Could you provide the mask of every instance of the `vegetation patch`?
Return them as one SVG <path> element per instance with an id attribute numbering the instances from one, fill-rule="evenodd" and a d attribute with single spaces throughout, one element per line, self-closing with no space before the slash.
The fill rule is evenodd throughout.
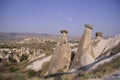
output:
<path id="1" fill-rule="evenodd" d="M 42 70 L 40 74 L 41 78 L 43 75 L 44 77 L 46 73 L 50 64 L 50 60 L 49 62 L 45 62 L 42 67 Z"/>
<path id="2" fill-rule="evenodd" d="M 120 56 L 114 59 L 110 62 L 105 64 L 98 67 L 96 67 L 98 68 L 91 72 L 86 72 L 80 73 L 76 76 L 74 77 L 81 80 L 83 80 L 93 78 L 101 78 L 102 76 L 110 74 L 116 71 L 120 70 Z"/>
<path id="3" fill-rule="evenodd" d="M 11 67 L 7 70 L 12 73 L 18 70 L 17 68 Z"/>
<path id="4" fill-rule="evenodd" d="M 23 54 L 21 57 L 20 61 L 27 60 L 28 58 L 28 56 Z"/>
<path id="5" fill-rule="evenodd" d="M 16 60 L 10 57 L 9 56 L 9 61 L 12 63 L 16 62 Z"/>
<path id="6" fill-rule="evenodd" d="M 28 74 L 27 72 L 29 78 L 34 77 L 36 75 L 36 71 L 32 70 L 28 70 Z"/>

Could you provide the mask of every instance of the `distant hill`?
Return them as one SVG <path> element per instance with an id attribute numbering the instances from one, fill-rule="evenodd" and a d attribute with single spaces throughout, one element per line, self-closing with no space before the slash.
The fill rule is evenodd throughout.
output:
<path id="1" fill-rule="evenodd" d="M 9 40 L 7 41 L 11 40 L 15 41 L 13 40 L 17 41 L 15 40 L 19 41 L 24 39 L 28 37 L 38 38 L 42 38 L 47 39 L 45 38 L 50 39 L 59 39 L 60 35 L 49 34 L 37 33 L 12 33 L 0 32 L 0 41 L 3 40 L 4 41 L 5 40 Z M 71 41 L 79 41 L 80 40 L 80 36 L 68 36 L 68 40 Z M 104 36 L 104 38 L 109 38 L 114 36 Z"/>
<path id="2" fill-rule="evenodd" d="M 16 41 L 17 40 L 18 41 L 28 37 L 40 38 L 44 38 L 47 39 L 45 38 L 50 39 L 59 39 L 60 35 L 49 34 L 37 33 L 12 33 L 0 32 L 0 40 L 15 40 Z M 68 40 L 72 41 L 70 40 L 74 41 L 78 41 L 80 38 L 81 37 L 73 36 L 68 36 Z"/>
<path id="3" fill-rule="evenodd" d="M 52 37 L 56 35 L 48 34 L 35 33 L 10 33 L 0 32 L 0 39 L 1 37 L 4 38 L 19 38 L 19 37 L 23 38 L 28 37 L 41 37 L 39 38 L 44 37 L 47 36 L 45 37 L 49 37 L 53 36 Z"/>

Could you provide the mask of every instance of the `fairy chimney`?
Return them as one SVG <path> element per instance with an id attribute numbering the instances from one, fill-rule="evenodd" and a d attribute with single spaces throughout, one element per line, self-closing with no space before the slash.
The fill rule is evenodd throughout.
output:
<path id="1" fill-rule="evenodd" d="M 67 30 L 62 30 L 60 31 L 62 35 L 61 34 L 60 44 L 66 44 L 67 40 L 67 36 L 68 32 Z"/>
<path id="2" fill-rule="evenodd" d="M 92 63 L 92 61 L 93 63 L 95 59 L 93 57 L 91 51 L 92 53 L 91 44 L 91 33 L 93 29 L 91 25 L 87 24 L 85 24 L 85 28 L 86 27 L 82 36 L 79 42 L 79 44 L 77 52 L 72 63 L 71 67 L 69 68 L 74 69 L 79 68 L 87 65 Z"/>
<path id="3" fill-rule="evenodd" d="M 95 36 L 96 34 L 96 39 L 98 37 L 102 37 L 103 35 L 103 33 L 101 32 L 96 32 Z"/>
<path id="4" fill-rule="evenodd" d="M 18 64 L 20 61 L 20 60 L 18 56 L 16 55 L 18 54 L 13 54 L 13 60 L 14 58 L 17 62 Z"/>
<path id="5" fill-rule="evenodd" d="M 96 37 L 96 38 L 92 40 L 92 50 L 93 56 L 95 59 L 100 55 L 103 50 L 105 46 L 103 45 L 105 45 L 103 39 L 102 40 L 103 33 L 101 32 L 97 32 L 95 33 Z"/>
<path id="6" fill-rule="evenodd" d="M 67 33 L 69 33 L 65 30 L 61 30 L 62 35 L 61 36 L 60 40 L 59 40 L 56 48 L 55 49 L 52 59 L 50 63 L 50 65 L 48 69 L 47 74 L 52 74 L 56 73 L 60 71 L 67 71 L 69 68 L 71 57 L 71 50 L 67 40 Z"/>
<path id="7" fill-rule="evenodd" d="M 103 34 L 102 32 L 96 32 L 96 37 L 92 42 L 92 53 L 94 54 L 94 58 L 98 58 L 101 57 L 101 56 L 106 54 L 106 52 L 110 52 L 114 47 L 118 45 L 120 41 L 119 39 L 120 38 L 116 36 L 115 38 L 111 38 L 105 39 L 102 38 Z"/>

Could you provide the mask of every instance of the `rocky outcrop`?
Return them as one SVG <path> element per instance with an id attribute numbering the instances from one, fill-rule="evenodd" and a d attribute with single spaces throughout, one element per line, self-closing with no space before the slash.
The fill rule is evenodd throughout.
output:
<path id="1" fill-rule="evenodd" d="M 66 36 L 68 32 L 65 30 L 61 30 L 62 35 L 59 41 L 58 42 L 57 46 L 54 52 L 50 65 L 48 69 L 48 70 L 47 74 L 51 74 L 61 71 L 65 71 L 69 69 L 70 62 L 71 58 L 71 50 L 67 40 L 67 36 Z"/>
<path id="2" fill-rule="evenodd" d="M 43 65 L 45 62 L 49 62 L 49 64 L 47 63 L 48 64 L 46 70 L 45 69 L 45 74 L 49 76 L 50 75 L 51 75 L 62 72 L 72 72 L 77 71 L 74 73 L 79 72 L 76 70 L 92 70 L 94 68 L 98 67 L 97 63 L 102 62 L 104 65 L 105 60 L 102 59 L 106 59 L 111 56 L 111 53 L 116 52 L 114 53 L 118 54 L 120 51 L 115 52 L 116 51 L 112 50 L 117 47 L 116 46 L 120 44 L 120 35 L 116 36 L 113 38 L 103 39 L 103 33 L 101 32 L 96 32 L 96 38 L 94 39 L 91 38 L 92 31 L 93 29 L 91 25 L 87 24 L 86 23 L 84 32 L 79 42 L 78 48 L 76 48 L 76 47 L 71 50 L 69 44 L 67 40 L 67 33 L 69 33 L 65 30 L 61 30 L 62 35 L 58 41 L 56 48 L 54 49 L 54 53 L 50 57 L 40 60 L 34 62 L 36 63 L 34 63 L 27 68 L 33 69 L 37 71 L 41 69 L 41 70 L 43 69 Z M 71 45 L 71 47 L 77 45 L 75 44 L 76 45 Z M 101 63 L 100 65 L 102 65 Z M 65 75 L 64 77 L 66 77 Z"/>
<path id="3" fill-rule="evenodd" d="M 103 33 L 101 32 L 96 32 L 96 38 L 92 40 L 91 36 L 92 30 L 92 26 L 91 26 L 88 24 L 85 25 L 86 28 L 80 40 L 79 44 L 78 49 L 72 62 L 72 64 L 70 68 L 72 69 L 76 69 L 87 65 L 91 64 L 98 58 L 107 53 L 109 56 L 110 52 L 111 54 L 114 47 L 115 48 L 120 42 L 120 35 L 116 36 L 113 38 L 103 39 L 102 36 L 103 38 Z"/>
<path id="4" fill-rule="evenodd" d="M 96 32 L 96 38 L 92 40 L 92 52 L 94 56 L 95 60 L 98 56 L 100 56 L 106 46 L 107 44 L 108 46 L 108 41 L 102 38 L 103 34 L 102 32 Z"/>
<path id="5" fill-rule="evenodd" d="M 100 32 L 96 32 L 96 38 L 92 40 L 92 52 L 94 56 L 95 59 L 109 52 L 110 53 L 114 47 L 116 47 L 120 42 L 120 36 L 117 36 L 113 38 L 103 39 L 102 37 L 103 35 L 102 34 L 104 33 Z"/>
<path id="6" fill-rule="evenodd" d="M 52 56 L 51 55 L 44 58 L 40 59 L 38 59 L 35 61 L 29 64 L 26 69 L 31 69 L 37 71 L 41 70 L 42 69 L 44 68 L 42 67 L 44 63 L 49 62 L 51 60 Z"/>

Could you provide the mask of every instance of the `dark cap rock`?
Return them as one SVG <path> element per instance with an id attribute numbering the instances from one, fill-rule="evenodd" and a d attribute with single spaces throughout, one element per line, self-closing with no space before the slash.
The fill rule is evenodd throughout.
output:
<path id="1" fill-rule="evenodd" d="M 94 35 L 102 37 L 103 35 L 103 33 L 101 32 L 96 32 L 96 34 Z"/>
<path id="2" fill-rule="evenodd" d="M 90 29 L 93 30 L 93 27 L 91 25 L 87 24 L 85 24 L 85 27 Z"/>
<path id="3" fill-rule="evenodd" d="M 62 30 L 59 32 L 68 34 L 68 31 L 66 30 Z"/>

